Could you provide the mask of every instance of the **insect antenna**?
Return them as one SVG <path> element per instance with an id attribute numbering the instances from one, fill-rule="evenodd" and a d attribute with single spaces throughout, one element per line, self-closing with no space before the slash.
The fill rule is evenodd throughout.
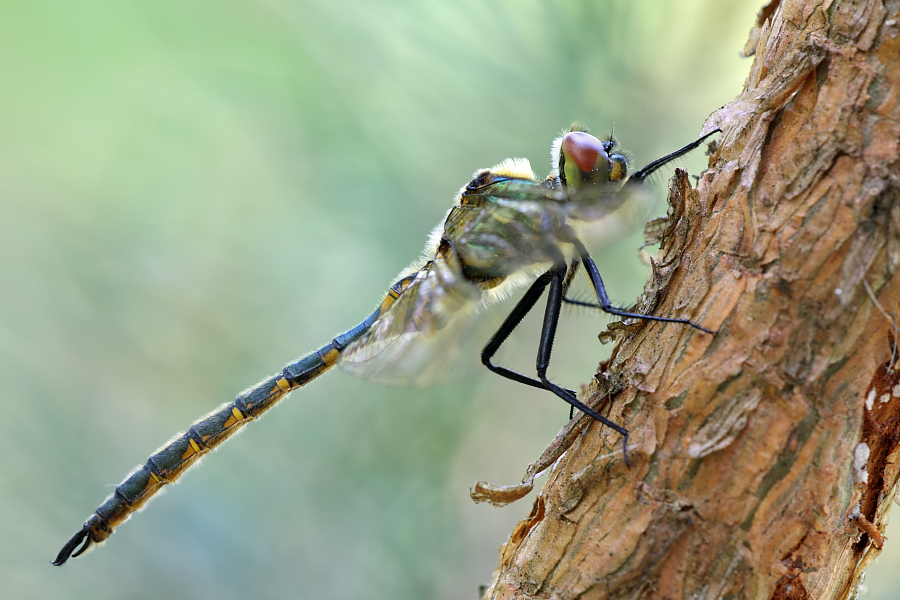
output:
<path id="1" fill-rule="evenodd" d="M 695 141 L 670 154 L 655 160 L 633 174 L 630 180 L 635 180 L 638 182 L 642 182 L 651 174 L 666 164 L 684 155 L 700 146 L 705 140 L 716 133 L 722 132 L 718 128 L 701 137 Z"/>

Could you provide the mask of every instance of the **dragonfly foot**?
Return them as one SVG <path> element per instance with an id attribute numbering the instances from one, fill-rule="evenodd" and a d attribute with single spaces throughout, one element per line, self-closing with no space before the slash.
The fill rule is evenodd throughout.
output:
<path id="1" fill-rule="evenodd" d="M 627 447 L 628 435 L 627 433 L 623 435 L 623 455 L 625 464 L 630 468 L 632 466 L 628 458 L 628 449 Z"/>
<path id="2" fill-rule="evenodd" d="M 719 332 L 716 330 L 712 330 L 704 327 L 700 325 L 689 321 L 688 324 L 693 327 L 708 334 L 713 335 L 717 334 Z"/>

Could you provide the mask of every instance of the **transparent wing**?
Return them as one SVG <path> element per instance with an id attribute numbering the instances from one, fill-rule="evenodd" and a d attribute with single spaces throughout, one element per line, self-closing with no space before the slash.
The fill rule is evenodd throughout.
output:
<path id="1" fill-rule="evenodd" d="M 425 265 L 394 302 L 361 337 L 353 341 L 341 354 L 338 363 L 341 368 L 365 379 L 388 385 L 426 385 L 451 380 L 478 362 L 480 349 L 502 318 L 502 307 L 487 311 L 489 306 L 506 297 L 516 288 L 527 284 L 550 265 L 538 247 L 542 244 L 566 245 L 571 232 L 563 233 L 562 226 L 573 226 L 580 238 L 592 248 L 608 245 L 632 232 L 647 213 L 650 195 L 644 185 L 605 186 L 568 196 L 542 183 L 509 179 L 484 191 L 489 202 L 475 202 L 452 211 L 445 224 L 444 234 L 446 241 L 439 247 L 433 260 Z M 486 275 L 502 278 L 503 284 L 495 289 L 480 289 L 464 275 L 459 255 L 464 256 L 468 267 L 479 264 Z"/>
<path id="2" fill-rule="evenodd" d="M 366 379 L 389 385 L 422 385 L 442 381 L 452 377 L 453 366 L 458 364 L 467 345 L 459 343 L 472 328 L 483 299 L 483 293 L 464 278 L 460 263 L 449 246 L 441 246 L 434 259 L 423 267 L 409 285 L 363 336 L 351 343 L 341 354 L 338 363 L 343 369 Z"/>
<path id="3" fill-rule="evenodd" d="M 588 190 L 573 196 L 567 208 L 569 219 L 578 224 L 579 235 L 590 251 L 598 251 L 621 240 L 642 227 L 650 218 L 659 202 L 660 196 L 654 193 L 654 188 L 647 183 L 627 182 L 612 195 L 608 193 L 599 195 Z"/>

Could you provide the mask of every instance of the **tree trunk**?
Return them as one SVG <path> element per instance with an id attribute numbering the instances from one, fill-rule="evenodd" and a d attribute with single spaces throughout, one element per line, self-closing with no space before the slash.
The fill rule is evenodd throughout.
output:
<path id="1" fill-rule="evenodd" d="M 630 430 L 627 467 L 621 453 L 621 436 L 581 416 L 562 432 L 542 461 L 528 469 L 530 478 L 562 453 L 528 517 L 518 525 L 500 554 L 500 565 L 484 598 L 731 598 L 826 599 L 851 597 L 866 566 L 879 554 L 888 509 L 896 491 L 900 445 L 900 359 L 897 355 L 900 243 L 900 5 L 899 0 L 774 0 L 764 7 L 751 37 L 756 55 L 742 95 L 711 117 L 706 128 L 722 127 L 721 141 L 695 191 L 681 172 L 670 182 L 670 214 L 651 278 L 638 309 L 666 316 L 687 317 L 718 332 L 714 336 L 683 326 L 648 322 L 621 324 L 607 334 L 621 339 L 592 384 L 590 401 Z"/>

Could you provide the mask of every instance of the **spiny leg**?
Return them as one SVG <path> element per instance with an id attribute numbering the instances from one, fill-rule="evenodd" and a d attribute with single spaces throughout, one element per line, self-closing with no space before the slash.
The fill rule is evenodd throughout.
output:
<path id="1" fill-rule="evenodd" d="M 619 433 L 623 436 L 623 454 L 626 465 L 630 466 L 627 453 L 628 430 L 613 422 L 578 400 L 574 392 L 556 385 L 547 378 L 553 343 L 555 338 L 564 291 L 563 271 L 554 270 L 550 272 L 551 278 L 536 362 L 537 373 L 544 387 L 555 394 L 575 408 L 580 410 L 589 416 Z"/>
<path id="2" fill-rule="evenodd" d="M 598 304 L 567 298 L 565 295 L 575 268 L 570 267 L 569 273 L 557 293 L 560 297 L 560 303 L 564 302 L 569 304 L 604 310 L 602 311 L 622 317 L 685 324 L 710 334 L 716 333 L 687 319 L 681 319 L 655 316 L 630 312 L 612 305 L 596 265 L 589 253 L 582 243 L 573 235 L 569 240 L 575 245 L 580 257 L 579 263 L 583 264 L 596 293 Z M 553 300 L 554 289 L 551 283 L 550 297 L 548 299 L 548 311 Z M 574 404 L 570 414 L 570 420 L 574 413 Z M 547 362 L 549 362 L 549 355 L 550 349 L 548 348 Z M 552 336 L 548 342 L 552 346 Z M 553 327 L 555 333 L 556 323 Z M 542 335 L 542 344 L 544 339 Z"/>
<path id="3" fill-rule="evenodd" d="M 546 376 L 557 325 L 563 292 L 571 278 L 566 274 L 572 270 L 561 262 L 561 266 L 554 267 L 539 277 L 513 309 L 482 351 L 482 363 L 492 371 L 508 379 L 534 387 L 550 391 L 572 406 L 573 410 L 577 408 L 594 419 L 623 435 L 623 448 L 627 448 L 628 431 L 579 401 L 574 391 L 559 386 L 549 381 Z M 551 290 L 547 305 L 536 363 L 539 381 L 491 362 L 492 357 L 513 331 L 536 304 L 545 289 L 550 284 Z M 626 451 L 625 462 L 630 466 Z M 551 319 L 548 326 L 548 314 Z M 570 418 L 574 415 L 570 411 Z"/>
<path id="4" fill-rule="evenodd" d="M 581 300 L 569 298 L 565 296 L 562 298 L 562 302 L 568 304 L 595 309 L 603 309 L 599 304 L 593 302 L 589 302 Z"/>
<path id="5" fill-rule="evenodd" d="M 522 384 L 541 389 L 546 389 L 544 385 L 536 379 L 521 374 L 505 367 L 493 364 L 492 359 L 499 348 L 535 305 L 550 282 L 553 274 L 557 269 L 553 268 L 540 276 L 531 286 L 505 319 L 498 329 L 484 347 L 481 354 L 482 363 L 491 371 L 503 377 Z"/>
<path id="6" fill-rule="evenodd" d="M 570 263 L 563 284 L 563 303 L 584 307 L 596 309 L 600 308 L 598 304 L 578 299 L 568 297 L 569 289 L 576 276 L 581 265 L 580 258 L 574 258 Z"/>
<path id="7" fill-rule="evenodd" d="M 562 301 L 568 304 L 601 310 L 608 313 L 629 318 L 634 318 L 666 322 L 671 322 L 689 325 L 704 332 L 712 334 L 717 332 L 703 327 L 689 320 L 685 319 L 669 318 L 637 313 L 632 313 L 620 308 L 613 306 L 606 295 L 605 286 L 600 278 L 599 282 L 600 288 L 598 295 L 602 294 L 607 304 L 599 304 L 563 297 Z M 592 258 L 588 260 L 593 264 Z"/>
<path id="8" fill-rule="evenodd" d="M 596 265 L 586 248 L 576 237 L 570 241 L 575 245 L 598 299 L 598 307 L 605 312 L 619 316 L 629 318 L 684 324 L 709 334 L 717 333 L 687 319 L 664 317 L 630 312 L 614 306 L 609 299 L 603 282 Z M 589 306 L 595 305 L 569 300 L 570 303 Z"/>

